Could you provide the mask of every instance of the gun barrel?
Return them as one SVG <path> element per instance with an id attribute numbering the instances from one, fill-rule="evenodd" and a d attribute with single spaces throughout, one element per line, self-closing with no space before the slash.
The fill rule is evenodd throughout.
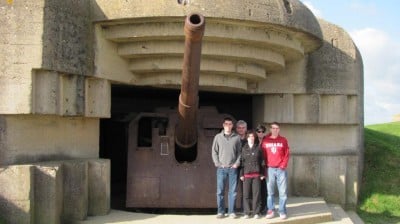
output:
<path id="1" fill-rule="evenodd" d="M 185 37 L 185 46 L 183 63 L 182 74 L 181 90 L 179 98 L 179 102 L 178 111 L 179 119 L 176 131 L 176 137 L 175 141 L 178 146 L 182 148 L 192 148 L 197 142 L 197 121 L 198 99 L 199 77 L 200 70 L 201 52 L 202 39 L 204 34 L 205 26 L 205 18 L 200 14 L 191 14 L 186 17 L 184 29 Z"/>

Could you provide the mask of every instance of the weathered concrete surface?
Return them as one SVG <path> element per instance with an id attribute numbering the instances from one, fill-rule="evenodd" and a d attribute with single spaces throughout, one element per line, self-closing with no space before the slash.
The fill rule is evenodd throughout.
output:
<path id="1" fill-rule="evenodd" d="M 51 1 L 40 0 L 36 1 L 12 1 L 10 4 L 5 1 L 0 2 L 0 12 L 1 16 L 0 21 L 3 25 L 1 29 L 8 29 L 0 33 L 0 68 L 0 89 L 2 89 L 0 96 L 0 113 L 5 114 L 24 114 L 32 112 L 32 106 L 31 102 L 33 77 L 32 72 L 35 68 L 39 68 L 52 71 L 58 71 L 65 74 L 86 75 L 90 75 L 91 68 L 92 52 L 90 17 L 88 12 L 90 4 L 89 1 Z"/>
<path id="2" fill-rule="evenodd" d="M 91 216 L 102 215 L 106 215 L 110 210 L 110 178 L 111 180 L 110 171 L 110 160 L 102 159 L 94 159 L 88 161 L 88 215 Z"/>
<path id="3" fill-rule="evenodd" d="M 63 207 L 62 218 L 63 222 L 70 222 L 76 220 L 83 220 L 86 218 L 88 211 L 88 164 L 85 160 L 80 161 L 72 160 L 63 162 L 63 201 Z"/>
<path id="4" fill-rule="evenodd" d="M 0 167 L 0 217 L 8 223 L 13 224 L 27 224 L 34 223 L 34 217 L 33 213 L 34 209 L 34 185 L 32 184 L 34 180 L 33 167 L 29 165 L 19 165 L 15 166 L 8 166 Z"/>
<path id="5" fill-rule="evenodd" d="M 44 161 L 48 161 L 64 159 L 83 158 L 94 158 L 98 157 L 99 137 L 99 120 L 79 117 L 64 117 L 36 115 L 8 115 L 3 117 L 0 121 L 3 125 L 4 129 L 0 133 L 2 141 L 0 151 L 0 166 L 18 163 L 17 164 Z"/>
<path id="6" fill-rule="evenodd" d="M 105 159 L 92 159 L 88 160 L 68 160 L 36 163 L 24 165 L 0 166 L 0 217 L 9 223 L 69 223 L 79 220 L 83 220 L 89 215 L 104 215 L 108 213 L 110 209 L 110 161 Z"/>
<path id="7" fill-rule="evenodd" d="M 62 163 L 53 162 L 55 163 L 47 163 L 34 165 L 35 180 L 34 178 L 35 193 L 34 197 L 35 197 L 34 217 L 35 223 L 52 223 L 57 224 L 61 223 L 61 217 L 63 206 L 63 174 Z"/>

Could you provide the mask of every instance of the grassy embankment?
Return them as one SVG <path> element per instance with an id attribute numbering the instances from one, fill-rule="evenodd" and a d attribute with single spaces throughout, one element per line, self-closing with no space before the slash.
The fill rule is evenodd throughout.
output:
<path id="1" fill-rule="evenodd" d="M 400 122 L 395 122 L 391 123 L 365 126 L 365 155 L 363 177 L 360 195 L 360 200 L 357 212 L 365 223 L 400 223 Z"/>

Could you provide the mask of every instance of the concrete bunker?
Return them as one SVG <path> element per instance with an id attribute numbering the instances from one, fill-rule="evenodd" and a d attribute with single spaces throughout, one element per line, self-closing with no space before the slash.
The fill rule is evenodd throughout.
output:
<path id="1" fill-rule="evenodd" d="M 243 96 L 251 108 L 249 112 L 235 111 L 234 118 L 247 120 L 250 125 L 275 121 L 281 122 L 285 136 L 289 139 L 293 156 L 289 165 L 290 194 L 296 196 L 322 196 L 327 202 L 340 204 L 345 208 L 353 208 L 357 203 L 363 160 L 363 71 L 360 53 L 344 29 L 323 20 L 318 20 L 299 0 L 233 1 L 228 4 L 218 4 L 214 1 L 202 0 L 183 1 L 174 3 L 158 0 L 151 5 L 146 1 L 120 1 L 116 4 L 103 0 L 61 1 L 38 0 L 34 1 L 2 1 L 0 7 L 7 16 L 2 18 L 5 25 L 0 28 L 3 40 L 3 58 L 0 62 L 0 181 L 0 214 L 21 214 L 4 217 L 10 223 L 48 222 L 57 223 L 84 219 L 89 215 L 104 215 L 110 210 L 110 183 L 114 191 L 129 169 L 116 170 L 107 158 L 123 163 L 124 152 L 113 148 L 126 148 L 126 139 L 117 140 L 126 134 L 123 121 L 132 117 L 119 115 L 131 109 L 119 108 L 117 94 L 111 92 L 123 91 L 125 85 L 137 92 L 141 88 L 150 88 L 176 90 L 180 88 L 183 48 L 183 20 L 190 12 L 201 12 L 207 19 L 207 30 L 204 35 L 199 86 L 201 97 L 221 95 L 221 103 L 224 96 Z M 154 122 L 163 126 L 165 116 L 153 116 L 155 107 L 146 108 L 147 103 L 137 108 L 132 104 L 133 111 L 150 111 L 150 116 L 143 116 L 143 128 Z M 159 184 L 157 178 L 150 177 L 144 182 L 155 189 Z M 157 140 L 159 146 L 166 139 L 156 132 Z M 112 135 L 115 139 L 112 146 L 104 142 Z M 42 211 L 51 211 L 51 217 L 42 216 Z M 149 147 L 145 140 L 136 147 Z M 145 188 L 140 194 L 132 197 L 141 197 L 147 193 Z M 147 129 L 147 134 L 138 137 L 144 140 L 150 136 Z M 112 130 L 119 134 L 107 135 Z M 144 94 L 152 94 L 150 90 L 145 90 Z M 140 190 L 144 186 L 132 186 Z"/>

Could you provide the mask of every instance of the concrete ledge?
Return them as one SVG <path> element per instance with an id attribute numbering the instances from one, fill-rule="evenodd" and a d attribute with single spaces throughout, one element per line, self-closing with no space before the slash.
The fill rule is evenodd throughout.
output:
<path id="1" fill-rule="evenodd" d="M 216 218 L 216 214 L 208 215 L 174 215 L 164 214 L 162 215 L 154 214 L 136 213 L 116 210 L 112 210 L 108 215 L 104 216 L 89 217 L 86 221 L 77 222 L 81 224 L 102 224 L 109 223 L 115 224 L 119 223 L 152 224 L 158 224 L 162 223 L 175 224 L 189 223 L 194 224 L 221 224 L 250 223 L 254 224 L 261 223 L 259 224 L 272 223 L 288 223 L 305 224 L 322 223 L 332 221 L 332 214 L 329 208 L 323 199 L 319 198 L 290 197 L 287 204 L 288 214 L 288 219 L 282 220 L 278 217 L 268 220 L 263 217 L 259 219 L 253 219 L 245 220 L 241 218 L 235 219 L 228 218 L 218 219 Z"/>

